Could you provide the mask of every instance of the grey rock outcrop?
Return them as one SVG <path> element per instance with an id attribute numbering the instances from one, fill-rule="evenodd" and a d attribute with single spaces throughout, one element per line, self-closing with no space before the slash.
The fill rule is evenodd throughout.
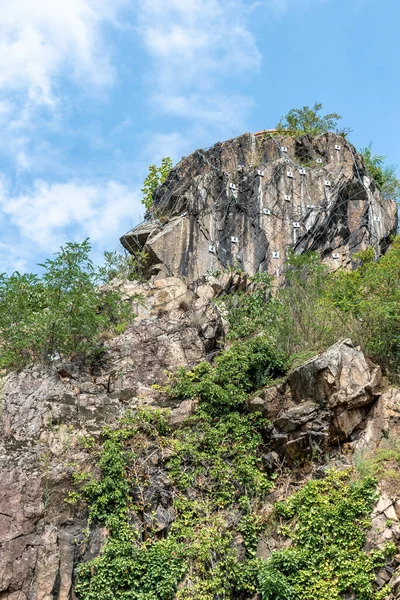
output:
<path id="1" fill-rule="evenodd" d="M 348 440 L 366 418 L 369 408 L 378 399 L 382 376 L 380 368 L 365 357 L 361 351 L 353 346 L 349 339 L 336 344 L 323 353 L 308 361 L 293 371 L 284 383 L 267 389 L 259 396 L 250 401 L 250 410 L 262 412 L 273 423 L 273 432 L 272 436 L 274 447 L 290 462 L 307 459 L 316 451 L 325 451 L 330 444 L 336 444 Z"/>
<path id="2" fill-rule="evenodd" d="M 367 177 L 362 158 L 348 142 L 339 136 L 330 133 L 314 138 L 309 136 L 287 137 L 258 136 L 249 134 L 218 144 L 205 151 L 197 151 L 185 158 L 173 169 L 165 182 L 157 191 L 152 212 L 152 219 L 122 237 L 121 242 L 129 252 L 144 248 L 148 255 L 150 265 L 162 264 L 169 275 L 185 277 L 192 283 L 209 272 L 236 265 L 249 274 L 265 271 L 279 276 L 289 247 L 299 253 L 312 250 L 318 251 L 332 269 L 352 264 L 353 253 L 372 246 L 378 256 L 387 247 L 389 237 L 397 228 L 397 208 L 395 202 L 383 200 L 374 181 Z"/>

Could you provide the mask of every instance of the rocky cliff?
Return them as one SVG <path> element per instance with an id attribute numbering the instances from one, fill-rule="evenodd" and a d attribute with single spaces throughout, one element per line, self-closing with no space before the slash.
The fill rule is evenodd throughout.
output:
<path id="1" fill-rule="evenodd" d="M 317 250 L 331 267 L 351 266 L 353 252 L 373 246 L 377 255 L 385 251 L 396 224 L 395 203 L 383 201 L 373 181 L 367 178 L 361 158 L 346 141 L 330 133 L 316 138 L 255 137 L 249 134 L 183 159 L 157 193 L 152 219 L 121 238 L 126 248 L 145 248 L 154 272 L 145 283 L 114 280 L 111 284 L 136 313 L 136 321 L 117 337 L 105 338 L 101 361 L 88 365 L 77 357 L 29 366 L 19 372 L 4 374 L 0 381 L 1 416 L 0 427 L 0 600 L 78 600 L 127 597 L 156 600 L 207 598 L 260 599 L 251 577 L 239 594 L 232 582 L 229 595 L 221 595 L 206 579 L 216 573 L 222 582 L 248 558 L 268 559 L 273 551 L 289 547 L 293 542 L 285 529 L 270 520 L 276 501 L 285 500 L 311 481 L 323 481 L 330 466 L 342 471 L 355 469 L 356 456 L 386 448 L 386 441 L 400 436 L 400 391 L 383 376 L 382 369 L 348 339 L 292 369 L 289 374 L 248 394 L 241 412 L 235 413 L 240 437 L 232 442 L 211 438 L 224 422 L 224 415 L 189 421 L 198 414 L 199 396 L 167 393 L 163 387 L 177 368 L 191 369 L 202 362 L 203 373 L 225 346 L 228 324 L 216 298 L 248 289 L 246 275 L 221 270 L 237 264 L 250 274 L 264 270 L 279 276 L 287 250 Z M 90 446 L 100 441 L 105 425 L 114 428 L 123 415 L 136 414 L 142 407 L 168 409 L 169 432 L 161 438 L 145 429 L 121 436 L 130 443 L 128 454 L 134 462 L 123 476 L 129 483 L 129 527 L 135 530 L 135 547 L 153 540 L 168 540 L 183 507 L 176 500 L 192 502 L 193 531 L 180 547 L 182 553 L 200 565 L 208 587 L 197 588 L 199 576 L 194 565 L 182 570 L 177 586 L 152 593 L 126 590 L 130 567 L 117 566 L 119 595 L 102 595 L 110 576 L 105 577 L 102 589 L 75 593 L 77 565 L 89 564 L 88 578 L 97 574 L 91 560 L 101 554 L 113 533 L 110 524 L 93 517 L 88 530 L 88 505 L 65 502 L 77 489 L 76 474 L 93 474 L 97 481 L 102 475 Z M 390 583 L 392 600 L 400 598 L 400 580 L 395 571 L 400 562 L 400 506 L 396 473 L 382 477 L 361 551 L 384 548 L 391 541 L 398 549 L 371 570 L 374 594 Z M 240 464 L 240 480 L 228 481 L 225 471 L 212 489 L 217 470 L 249 456 L 250 463 Z M 249 532 L 243 524 L 249 523 L 245 500 L 257 503 L 257 525 Z M 208 441 L 220 461 L 210 465 L 202 427 L 214 427 Z M 174 567 L 175 549 L 155 573 L 158 581 Z M 202 529 L 205 516 L 212 521 L 210 551 Z M 198 435 L 197 446 L 181 459 L 186 438 L 192 441 Z M 220 560 L 217 541 L 221 539 L 229 559 Z M 355 600 L 360 599 L 351 587 L 341 597 Z M 248 432 L 260 421 L 253 447 Z M 212 494 L 227 493 L 215 506 Z M 252 494 L 252 477 L 259 483 Z"/>
<path id="2" fill-rule="evenodd" d="M 121 238 L 122 245 L 130 252 L 145 248 L 151 265 L 163 265 L 166 273 L 193 281 L 207 273 L 235 266 L 250 274 L 267 271 L 274 276 L 280 273 L 289 248 L 299 253 L 316 249 L 325 261 L 334 269 L 352 264 L 353 253 L 372 246 L 378 257 L 387 246 L 388 238 L 397 228 L 397 210 L 395 202 L 383 201 L 375 182 L 368 177 L 361 157 L 350 143 L 341 136 L 328 133 L 317 137 L 306 136 L 290 137 L 246 134 L 204 150 L 198 150 L 180 162 L 157 192 L 149 219 Z"/>
<path id="3" fill-rule="evenodd" d="M 127 283 L 122 290 L 127 297 L 136 297 L 138 290 L 145 299 L 144 305 L 133 305 L 138 314 L 135 325 L 108 343 L 102 367 L 95 371 L 82 368 L 79 362 L 55 363 L 51 366 L 34 365 L 20 372 L 3 377 L 1 384 L 1 414 L 0 467 L 2 485 L 0 492 L 0 598 L 10 600 L 68 600 L 75 597 L 73 590 L 73 572 L 78 560 L 90 558 L 99 552 L 104 533 L 96 528 L 87 547 L 84 543 L 83 531 L 87 524 L 87 512 L 73 509 L 66 501 L 69 492 L 74 489 L 71 476 L 78 467 L 90 464 L 90 457 L 78 442 L 81 436 L 98 435 L 105 424 L 113 424 L 130 408 L 134 409 L 140 405 L 165 406 L 160 394 L 152 388 L 152 384 L 165 382 L 166 372 L 181 366 L 192 367 L 218 348 L 223 336 L 221 317 L 209 300 L 196 297 L 180 279 L 170 278 L 146 284 Z M 181 423 L 192 407 L 186 403 L 183 407 L 176 406 L 172 412 L 172 422 Z"/>
<path id="4" fill-rule="evenodd" d="M 128 409 L 136 410 L 140 406 L 169 407 L 172 431 L 178 429 L 198 406 L 194 400 L 169 400 L 151 385 L 165 383 L 166 372 L 179 366 L 190 367 L 213 355 L 223 342 L 224 323 L 210 299 L 221 293 L 240 287 L 243 283 L 238 276 L 225 275 L 202 286 L 202 296 L 195 294 L 178 278 L 155 279 L 143 284 L 131 283 L 121 284 L 126 298 L 133 297 L 140 291 L 146 300 L 138 309 L 138 320 L 125 333 L 106 343 L 104 364 L 94 373 L 75 362 L 29 367 L 19 373 L 12 373 L 3 378 L 0 453 L 1 490 L 0 495 L 0 597 L 6 600 L 69 600 L 74 598 L 74 570 L 80 562 L 89 560 L 99 553 L 108 531 L 99 525 L 92 525 L 89 539 L 83 535 L 88 521 L 86 510 L 66 503 L 67 494 L 75 489 L 71 475 L 79 469 L 93 469 L 93 460 L 81 440 L 90 435 L 98 436 L 105 424 L 113 425 Z M 319 452 L 335 452 L 344 445 L 350 453 L 336 455 L 341 468 L 353 465 L 352 457 L 357 449 L 377 447 L 388 437 L 400 434 L 400 391 L 395 388 L 387 388 L 380 369 L 346 340 L 297 368 L 282 383 L 265 389 L 249 400 L 249 411 L 267 417 L 272 425 L 266 444 L 264 461 L 268 472 L 285 464 L 295 467 Z M 173 501 L 164 458 L 153 456 L 148 476 L 151 481 L 147 501 L 160 531 L 168 530 L 174 518 Z M 375 549 L 400 538 L 400 506 L 395 492 L 382 488 L 380 503 L 374 514 L 368 542 Z M 281 542 L 271 534 L 260 534 L 257 555 L 264 558 Z M 277 492 L 265 499 L 265 511 L 286 487 L 285 495 L 298 488 L 298 482 L 283 477 Z M 396 565 L 392 562 L 379 573 L 379 587 L 389 581 Z"/>

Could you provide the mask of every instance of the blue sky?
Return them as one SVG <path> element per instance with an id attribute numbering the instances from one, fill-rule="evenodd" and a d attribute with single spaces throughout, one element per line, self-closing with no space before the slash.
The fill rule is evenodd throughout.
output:
<path id="1" fill-rule="evenodd" d="M 143 218 L 140 188 L 149 164 L 168 154 L 176 161 L 193 150 L 250 131 L 271 127 L 291 108 L 322 101 L 325 111 L 343 114 L 342 124 L 353 129 L 350 139 L 359 147 L 372 141 L 376 153 L 388 155 L 388 163 L 400 164 L 399 76 L 400 68 L 400 4 L 395 0 L 247 0 L 56 0 L 0 0 L 0 271 L 31 270 L 69 240 L 80 241 L 89 235 L 98 261 L 103 250 L 118 248 L 118 237 Z"/>

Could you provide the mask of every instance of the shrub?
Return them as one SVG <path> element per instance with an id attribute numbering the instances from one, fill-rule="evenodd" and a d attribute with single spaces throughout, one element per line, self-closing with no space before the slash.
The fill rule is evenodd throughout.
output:
<path id="1" fill-rule="evenodd" d="M 337 130 L 337 122 L 343 118 L 336 113 L 332 113 L 325 115 L 321 115 L 322 104 L 316 102 L 313 107 L 305 106 L 300 109 L 291 109 L 279 122 L 276 129 L 283 134 L 296 136 L 306 134 L 316 136 L 331 131 L 335 131 L 344 135 L 348 134 L 350 130 Z"/>
<path id="2" fill-rule="evenodd" d="M 234 339 L 258 331 L 267 332 L 275 341 L 275 347 L 282 356 L 294 359 L 299 353 L 303 355 L 321 351 L 336 341 L 339 336 L 346 333 L 347 319 L 333 304 L 326 301 L 325 290 L 329 276 L 328 270 L 321 262 L 317 253 L 298 255 L 291 252 L 286 265 L 286 284 L 273 295 L 269 293 L 270 285 L 257 286 L 250 292 L 236 294 L 224 299 L 230 330 L 229 336 Z"/>
<path id="3" fill-rule="evenodd" d="M 291 363 L 300 355 L 306 357 L 313 353 L 322 351 L 341 338 L 350 336 L 356 344 L 360 344 L 366 353 L 388 371 L 397 372 L 400 365 L 400 238 L 396 237 L 388 252 L 378 260 L 374 261 L 374 251 L 369 249 L 353 257 L 360 265 L 352 271 L 342 270 L 331 274 L 321 262 L 319 256 L 315 253 L 300 255 L 290 254 L 286 266 L 286 284 L 273 295 L 269 294 L 269 288 L 256 288 L 251 292 L 235 294 L 223 299 L 230 327 L 230 337 L 234 339 L 257 332 L 267 332 L 270 337 L 275 340 L 274 349 Z"/>
<path id="4" fill-rule="evenodd" d="M 363 157 L 368 174 L 373 178 L 385 200 L 390 200 L 388 199 L 399 201 L 400 195 L 400 180 L 395 176 L 396 168 L 394 165 L 385 166 L 385 162 L 386 156 L 382 155 L 373 154 L 372 147 L 372 142 L 368 146 L 360 150 Z"/>
<path id="5" fill-rule="evenodd" d="M 261 432 L 266 425 L 260 415 L 240 415 L 232 412 L 226 419 L 215 422 L 209 415 L 201 414 L 174 435 L 168 435 L 164 411 L 143 408 L 128 415 L 114 428 L 104 428 L 100 442 L 89 443 L 96 458 L 96 466 L 91 472 L 76 473 L 75 480 L 80 489 L 70 497 L 71 501 L 85 499 L 89 507 L 89 524 L 98 523 L 105 525 L 109 534 L 99 557 L 78 566 L 76 590 L 79 600 L 113 600 L 124 597 L 134 600 L 207 600 L 241 598 L 256 591 L 256 564 L 250 560 L 241 562 L 236 553 L 231 521 L 222 509 L 239 505 L 243 514 L 240 527 L 249 552 L 256 542 L 255 531 L 258 521 L 251 516 L 252 497 L 260 497 L 271 488 L 271 484 L 261 467 L 263 443 Z M 170 461 L 164 466 L 163 483 L 169 477 L 168 488 L 173 490 L 175 519 L 164 539 L 159 539 L 158 523 L 155 518 L 152 492 L 154 468 L 148 459 L 149 455 L 162 456 L 165 448 L 169 448 Z M 160 464 L 156 468 L 158 486 L 160 469 Z M 186 573 L 189 579 L 181 581 Z"/>
<path id="6" fill-rule="evenodd" d="M 278 346 L 289 358 L 305 351 L 316 353 L 322 351 L 346 334 L 348 325 L 346 317 L 331 303 L 327 302 L 325 295 L 329 272 L 326 266 L 322 264 L 319 255 L 313 252 L 300 255 L 290 252 L 287 263 L 285 273 L 286 279 L 285 286 L 277 293 L 275 301 L 275 315 L 272 321 L 271 333 L 275 337 Z"/>
<path id="7" fill-rule="evenodd" d="M 143 187 L 141 190 L 143 194 L 142 202 L 147 210 L 151 209 L 153 202 L 154 194 L 156 190 L 166 179 L 173 165 L 171 157 L 163 157 L 159 167 L 153 164 L 149 166 L 149 172 L 143 183 Z"/>
<path id="8" fill-rule="evenodd" d="M 177 399 L 184 399 L 198 396 L 205 410 L 216 417 L 233 410 L 240 410 L 244 408 L 247 397 L 249 393 L 265 385 L 270 381 L 284 374 L 286 369 L 286 363 L 283 354 L 277 350 L 274 340 L 268 334 L 264 334 L 245 341 L 237 341 L 227 350 L 217 357 L 212 366 L 208 363 L 202 363 L 189 372 L 181 369 L 171 377 L 168 392 L 171 397 Z"/>
<path id="9" fill-rule="evenodd" d="M 267 424 L 261 416 L 232 413 L 218 420 L 201 411 L 173 435 L 167 430 L 165 411 L 143 408 L 128 415 L 114 428 L 105 428 L 99 443 L 88 444 L 97 459 L 96 467 L 89 473 L 77 473 L 75 478 L 81 489 L 73 498 L 84 498 L 89 504 L 89 524 L 98 523 L 105 525 L 109 534 L 99 557 L 77 566 L 76 592 L 80 600 L 114 600 L 119 597 L 137 600 L 234 600 L 248 598 L 258 591 L 263 600 L 339 600 L 350 591 L 361 600 L 382 600 L 385 590 L 374 593 L 373 584 L 376 570 L 386 562 L 386 557 L 395 549 L 389 546 L 382 552 L 366 552 L 365 533 L 370 523 L 369 517 L 377 498 L 375 481 L 369 477 L 353 482 L 351 471 L 330 472 L 325 479 L 311 481 L 284 502 L 275 504 L 275 520 L 279 533 L 292 538 L 292 546 L 274 553 L 266 560 L 254 558 L 259 533 L 272 521 L 261 510 L 272 484 L 262 470 L 263 438 Z M 172 492 L 174 521 L 161 540 L 153 503 L 154 475 L 159 486 L 160 472 L 164 483 Z M 235 545 L 235 530 L 242 535 L 245 554 L 239 557 Z M 163 456 L 167 447 L 169 459 L 150 465 L 149 456 Z"/>
<path id="10" fill-rule="evenodd" d="M 273 277 L 266 274 L 262 274 L 262 278 L 255 276 L 249 278 L 251 285 L 250 291 L 240 292 L 223 296 L 217 301 L 225 308 L 224 312 L 227 316 L 230 328 L 228 339 L 234 339 L 246 337 L 263 330 L 271 324 L 275 315 L 274 309 L 275 307 L 273 298 L 271 294 L 273 281 Z"/>
<path id="11" fill-rule="evenodd" d="M 0 368 L 20 368 L 30 362 L 40 360 L 49 360 L 56 356 L 65 357 L 77 354 L 87 356 L 97 353 L 99 346 L 99 335 L 102 330 L 115 327 L 119 324 L 128 322 L 132 316 L 128 305 L 124 304 L 116 292 L 101 292 L 97 286 L 98 274 L 89 257 L 91 247 L 86 239 L 83 243 L 68 243 L 57 253 L 54 259 L 49 259 L 42 265 L 44 272 L 41 278 L 33 274 L 22 275 L 16 272 L 9 276 L 4 274 L 0 275 Z"/>
<path id="12" fill-rule="evenodd" d="M 360 476 L 365 477 L 374 477 L 380 482 L 381 488 L 389 495 L 394 497 L 400 494 L 400 439 L 389 432 L 388 436 L 380 442 L 379 448 L 373 449 L 366 447 L 361 449 L 354 454 L 354 461 L 355 467 Z"/>
<path id="13" fill-rule="evenodd" d="M 369 516 L 377 499 L 375 479 L 367 478 L 357 481 L 352 481 L 350 471 L 332 472 L 324 480 L 312 480 L 285 502 L 276 504 L 276 515 L 282 519 L 282 529 L 292 538 L 292 546 L 284 550 L 274 552 L 269 559 L 261 562 L 259 573 L 259 587 L 263 600 L 289 599 L 296 600 L 339 600 L 347 593 L 351 593 L 360 600 L 370 600 L 383 597 L 381 592 L 375 593 L 373 586 L 376 571 L 386 563 L 385 557 L 395 549 L 390 545 L 384 552 L 372 551 L 368 554 L 365 549 L 366 531 L 370 523 Z"/>
<path id="14" fill-rule="evenodd" d="M 132 281 L 142 281 L 145 279 L 147 263 L 148 263 L 148 255 L 145 251 L 137 249 L 132 251 L 130 254 L 117 251 L 104 251 L 104 264 L 99 269 L 99 277 L 102 282 L 106 284 L 115 278 Z"/>
<path id="15" fill-rule="evenodd" d="M 261 469 L 261 450 L 263 446 L 263 433 L 267 430 L 268 422 L 259 415 L 245 415 L 233 412 L 216 421 L 201 410 L 187 425 L 176 433 L 174 444 L 174 455 L 169 464 L 171 478 L 182 492 L 186 492 L 195 486 L 201 496 L 212 499 L 213 509 L 231 506 L 241 495 L 260 496 L 272 486 L 267 476 Z"/>
<path id="16" fill-rule="evenodd" d="M 396 372 L 400 366 L 400 237 L 395 238 L 389 251 L 377 261 L 373 260 L 371 252 L 367 251 L 357 256 L 361 262 L 359 267 L 353 271 L 341 271 L 331 276 L 327 283 L 325 294 L 327 301 L 332 302 L 347 318 L 349 325 L 349 330 L 355 341 L 360 344 L 371 357 L 382 365 L 386 370 Z"/>

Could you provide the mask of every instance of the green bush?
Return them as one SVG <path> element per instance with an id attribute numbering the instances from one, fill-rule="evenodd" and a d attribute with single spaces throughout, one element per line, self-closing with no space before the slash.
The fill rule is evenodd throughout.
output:
<path id="1" fill-rule="evenodd" d="M 117 251 L 104 251 L 104 263 L 99 269 L 99 279 L 106 284 L 115 278 L 132 281 L 143 281 L 145 278 L 148 261 L 148 255 L 145 251 L 138 250 L 132 250 L 131 254 Z"/>
<path id="2" fill-rule="evenodd" d="M 266 274 L 262 278 L 255 276 L 249 278 L 251 286 L 251 291 L 241 292 L 226 295 L 217 300 L 218 304 L 222 305 L 226 314 L 230 328 L 228 339 L 236 339 L 246 337 L 260 331 L 265 330 L 271 325 L 275 316 L 274 310 L 276 307 L 272 295 L 273 277 Z M 265 309 L 268 305 L 268 311 Z"/>
<path id="3" fill-rule="evenodd" d="M 380 443 L 379 448 L 372 448 L 366 447 L 357 451 L 354 456 L 354 463 L 357 471 L 361 477 L 374 477 L 379 481 L 382 490 L 391 497 L 400 495 L 400 440 L 398 436 L 385 429 L 382 433 L 384 437 Z"/>
<path id="4" fill-rule="evenodd" d="M 400 365 L 400 238 L 396 237 L 388 252 L 378 260 L 374 261 L 374 251 L 370 249 L 355 255 L 354 259 L 360 263 L 354 271 L 342 270 L 332 273 L 322 264 L 316 252 L 300 255 L 290 254 L 286 266 L 286 284 L 271 296 L 268 286 L 257 287 L 251 292 L 235 294 L 223 299 L 230 328 L 229 338 L 236 339 L 257 332 L 266 332 L 274 342 L 275 351 L 291 364 L 300 356 L 304 358 L 324 350 L 340 338 L 351 337 L 355 343 L 360 344 L 366 353 L 388 371 L 397 372 Z"/>
<path id="5" fill-rule="evenodd" d="M 359 255 L 360 266 L 353 271 L 341 271 L 332 276 L 327 282 L 325 293 L 326 300 L 340 310 L 348 324 L 348 331 L 355 341 L 361 345 L 369 355 L 388 371 L 397 372 L 400 367 L 400 238 L 396 237 L 389 251 L 377 261 L 373 261 L 373 254 L 369 250 Z"/>
<path id="6" fill-rule="evenodd" d="M 306 356 L 323 350 L 346 334 L 348 317 L 325 298 L 325 291 L 329 277 L 329 272 L 326 266 L 322 265 L 317 253 L 298 255 L 290 252 L 286 267 L 286 284 L 273 295 L 269 293 L 269 285 L 256 286 L 252 292 L 241 293 L 224 298 L 230 330 L 229 337 L 234 339 L 261 331 L 267 332 L 275 342 L 277 352 L 291 362 L 300 354 Z"/>
<path id="7" fill-rule="evenodd" d="M 153 536 L 141 544 L 138 533 L 130 523 L 133 514 L 151 510 L 149 506 L 140 504 L 140 500 L 133 498 L 133 489 L 144 491 L 148 482 L 147 453 L 154 443 L 157 448 L 163 435 L 169 432 L 163 411 L 139 409 L 135 415 L 128 413 L 121 421 L 118 428 L 105 428 L 99 446 L 92 449 L 97 457 L 96 471 L 100 474 L 97 478 L 90 472 L 77 473 L 74 478 L 81 490 L 71 496 L 69 500 L 75 502 L 82 497 L 89 505 L 89 524 L 100 523 L 107 527 L 109 534 L 101 554 L 93 560 L 78 566 L 77 574 L 76 593 L 81 600 L 114 600 L 121 597 L 128 597 L 133 600 L 172 600 L 178 584 L 186 569 L 183 548 L 173 539 L 155 540 Z"/>
<path id="8" fill-rule="evenodd" d="M 321 115 L 322 104 L 316 102 L 313 107 L 305 106 L 300 109 L 291 109 L 279 122 L 276 129 L 283 134 L 296 136 L 306 134 L 316 136 L 331 131 L 335 131 L 344 135 L 349 134 L 349 130 L 337 130 L 337 122 L 343 118 L 336 113 Z"/>
<path id="9" fill-rule="evenodd" d="M 184 549 L 176 544 L 175 540 L 161 540 L 138 548 L 132 530 L 125 525 L 121 530 L 118 536 L 111 537 L 106 544 L 102 554 L 95 559 L 78 567 L 78 578 L 75 589 L 78 598 L 85 600 L 116 600 L 116 598 L 128 598 L 132 600 L 172 600 L 175 596 L 177 586 L 185 572 Z"/>
<path id="10" fill-rule="evenodd" d="M 324 350 L 340 338 L 347 335 L 348 319 L 331 303 L 327 302 L 325 292 L 329 275 L 328 268 L 322 264 L 319 255 L 313 252 L 300 255 L 291 252 L 286 265 L 286 284 L 276 295 L 274 307 L 274 316 L 270 330 L 276 341 L 278 348 L 289 357 L 294 358 L 300 353 L 308 352 L 317 353 Z"/>
<path id="11" fill-rule="evenodd" d="M 160 167 L 153 164 L 149 166 L 149 172 L 143 183 L 143 187 L 141 190 L 143 194 L 142 202 L 148 211 L 153 205 L 154 194 L 157 189 L 166 179 L 173 165 L 171 157 L 163 157 L 161 163 Z"/>
<path id="12" fill-rule="evenodd" d="M 144 408 L 125 416 L 115 428 L 105 428 L 99 442 L 86 440 L 86 447 L 91 448 L 96 460 L 95 469 L 74 474 L 78 492 L 70 495 L 70 501 L 86 500 L 89 508 L 89 526 L 99 523 L 105 526 L 109 534 L 99 557 L 78 566 L 76 592 L 79 600 L 113 600 L 126 597 L 135 600 L 207 600 L 241 598 L 256 591 L 256 563 L 251 560 L 239 561 L 234 544 L 234 533 L 226 508 L 241 508 L 236 518 L 245 540 L 247 556 L 253 557 L 260 519 L 252 516 L 252 509 L 271 488 L 271 483 L 262 469 L 263 435 L 267 424 L 260 415 L 241 415 L 233 412 L 226 419 L 216 420 L 201 411 L 173 436 L 168 430 L 165 411 Z M 160 539 L 151 498 L 146 492 L 153 484 L 148 456 L 163 455 L 167 447 L 170 458 L 164 467 L 173 491 L 175 520 L 164 539 Z M 189 579 L 182 583 L 185 573 Z"/>
<path id="13" fill-rule="evenodd" d="M 33 274 L 20 274 L 16 272 L 8 276 L 4 274 L 0 275 L 0 368 L 20 368 L 32 361 L 49 360 L 58 355 L 63 358 L 73 355 L 94 356 L 100 349 L 99 333 L 106 329 L 112 329 L 123 323 L 127 323 L 132 317 L 129 307 L 121 301 L 119 294 L 111 291 L 103 292 L 98 288 L 98 274 L 89 257 L 91 247 L 86 239 L 83 243 L 68 243 L 56 254 L 54 259 L 49 259 L 42 265 L 44 272 L 41 278 Z"/>
<path id="14" fill-rule="evenodd" d="M 350 471 L 332 472 L 325 479 L 311 481 L 285 502 L 276 504 L 276 515 L 282 519 L 282 531 L 292 539 L 292 546 L 284 550 L 274 552 L 269 559 L 261 562 L 259 572 L 259 583 L 262 600 L 293 599 L 291 600 L 341 600 L 346 593 L 353 593 L 358 600 L 370 600 L 384 597 L 381 592 L 375 593 L 373 586 L 376 571 L 386 562 L 386 556 L 395 550 L 393 543 L 383 552 L 372 551 L 368 554 L 365 549 L 366 531 L 370 524 L 369 516 L 377 499 L 375 479 L 367 478 L 357 481 L 352 481 Z"/>
<path id="15" fill-rule="evenodd" d="M 171 378 L 168 392 L 171 398 L 180 399 L 190 398 L 198 396 L 205 410 L 215 416 L 220 416 L 231 411 L 242 410 L 245 406 L 246 400 L 249 393 L 265 385 L 269 382 L 285 373 L 286 363 L 283 354 L 277 350 L 274 340 L 266 334 L 262 334 L 250 340 L 234 342 L 230 348 L 217 357 L 212 366 L 208 363 L 202 363 L 189 372 L 181 369 Z"/>
<path id="16" fill-rule="evenodd" d="M 399 201 L 400 195 L 400 180 L 395 176 L 396 168 L 394 165 L 385 166 L 385 162 L 386 156 L 373 154 L 371 143 L 367 147 L 360 150 L 363 157 L 368 174 L 373 178 L 385 200 L 394 200 Z"/>
<path id="17" fill-rule="evenodd" d="M 170 476 L 181 491 L 186 492 L 195 486 L 200 494 L 212 500 L 214 510 L 232 505 L 242 495 L 259 496 L 270 489 L 271 485 L 268 477 L 262 469 L 262 461 L 261 450 L 263 446 L 263 434 L 267 429 L 268 423 L 259 415 L 245 415 L 233 412 L 224 416 L 224 418 L 215 420 L 201 410 L 186 426 L 175 433 L 174 454 L 169 464 Z"/>
<path id="18" fill-rule="evenodd" d="M 262 469 L 263 437 L 268 425 L 259 415 L 228 414 L 224 419 L 216 419 L 201 411 L 190 419 L 184 427 L 173 434 L 168 431 L 164 411 L 144 408 L 125 417 L 116 428 L 106 428 L 99 443 L 87 443 L 98 460 L 95 468 L 75 476 L 81 492 L 73 495 L 75 502 L 80 496 L 89 503 L 89 524 L 104 524 L 109 534 L 99 557 L 78 566 L 76 588 L 78 600 L 115 600 L 120 597 L 135 600 L 243 600 L 258 592 L 263 600 L 341 600 L 346 593 L 354 593 L 359 600 L 383 600 L 387 589 L 374 593 L 373 584 L 375 574 L 395 548 L 390 544 L 383 552 L 365 551 L 365 535 L 370 523 L 369 516 L 377 500 L 375 479 L 368 477 L 354 481 L 351 471 L 331 471 L 323 480 L 312 480 L 284 502 L 276 502 L 274 522 L 261 510 L 272 484 Z M 168 488 L 172 490 L 174 522 L 161 539 L 153 513 L 152 498 L 145 493 L 153 485 L 148 457 L 163 454 L 167 448 L 169 458 L 163 461 L 164 483 L 169 476 Z M 272 553 L 268 559 L 255 559 L 255 550 L 259 535 L 267 526 L 292 539 L 291 547 Z M 242 535 L 245 555 L 238 556 L 234 540 L 238 532 Z"/>

